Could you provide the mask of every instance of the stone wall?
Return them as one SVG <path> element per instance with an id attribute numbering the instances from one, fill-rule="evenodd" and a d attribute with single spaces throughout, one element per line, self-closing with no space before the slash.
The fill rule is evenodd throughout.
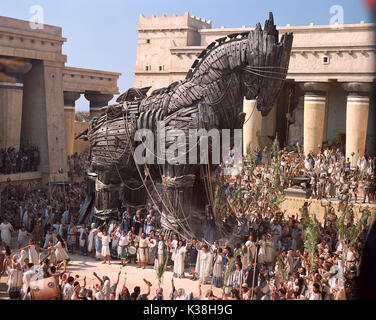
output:
<path id="1" fill-rule="evenodd" d="M 299 210 L 307 200 L 303 198 L 290 197 L 286 197 L 285 201 L 280 206 L 282 211 L 286 210 L 288 216 L 294 215 L 300 217 L 301 215 Z M 311 213 L 315 213 L 319 221 L 323 221 L 323 218 L 325 209 L 321 205 L 320 201 L 316 200 L 309 200 L 311 203 L 309 211 Z M 355 221 L 359 219 L 361 215 L 359 212 L 360 207 L 362 206 L 369 205 L 367 204 L 362 205 L 358 204 L 354 204 Z M 336 202 L 332 201 L 332 205 L 338 212 L 338 206 L 339 202 L 337 200 Z M 371 212 L 376 212 L 376 204 L 370 205 Z M 327 201 L 323 199 L 323 204 L 326 205 Z"/>

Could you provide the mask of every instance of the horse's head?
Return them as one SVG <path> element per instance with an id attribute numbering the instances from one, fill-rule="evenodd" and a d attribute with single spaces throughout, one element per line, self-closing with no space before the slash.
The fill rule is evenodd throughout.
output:
<path id="1" fill-rule="evenodd" d="M 292 33 L 285 33 L 279 42 L 279 34 L 274 23 L 273 14 L 270 12 L 268 21 L 266 19 L 264 31 L 259 23 L 256 26 L 255 30 L 250 31 L 248 38 L 249 49 L 247 53 L 247 59 L 246 66 L 242 68 L 244 69 L 243 79 L 246 87 L 245 96 L 248 99 L 257 99 L 257 109 L 261 112 L 263 116 L 267 116 L 270 111 L 276 103 L 288 71 L 290 57 L 293 38 Z"/>

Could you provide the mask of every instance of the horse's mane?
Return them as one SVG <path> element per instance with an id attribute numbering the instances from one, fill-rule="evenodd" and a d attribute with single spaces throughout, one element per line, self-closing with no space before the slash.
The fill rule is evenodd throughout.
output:
<path id="1" fill-rule="evenodd" d="M 233 33 L 221 38 L 219 38 L 210 43 L 198 56 L 198 58 L 194 61 L 187 74 L 185 79 L 189 81 L 192 77 L 194 73 L 213 51 L 219 47 L 229 43 L 241 40 L 247 38 L 250 32 L 248 31 L 246 32 Z"/>

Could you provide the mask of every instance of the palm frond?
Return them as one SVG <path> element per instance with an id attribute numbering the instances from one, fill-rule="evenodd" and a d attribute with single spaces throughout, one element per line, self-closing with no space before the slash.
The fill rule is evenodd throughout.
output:
<path id="1" fill-rule="evenodd" d="M 231 259 L 228 264 L 227 269 L 225 273 L 224 280 L 224 285 L 226 284 L 234 268 L 235 263 L 237 256 L 241 255 L 240 254 L 240 251 L 236 251 Z"/>
<path id="2" fill-rule="evenodd" d="M 164 252 L 164 256 L 162 261 L 157 270 L 156 270 L 158 282 L 160 284 L 162 283 L 164 274 L 167 268 L 168 263 L 169 259 L 169 253 L 167 249 L 165 249 Z"/>
<path id="3" fill-rule="evenodd" d="M 308 218 L 306 221 L 306 225 L 304 237 L 304 245 L 308 252 L 310 259 L 311 269 L 316 269 L 317 265 L 317 259 L 318 257 L 317 248 L 319 241 L 319 231 L 317 219 L 315 214 L 310 215 L 312 216 L 308 216 Z"/>

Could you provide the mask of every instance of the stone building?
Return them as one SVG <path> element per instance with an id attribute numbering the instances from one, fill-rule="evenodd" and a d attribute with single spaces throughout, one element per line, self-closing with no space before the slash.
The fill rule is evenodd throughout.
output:
<path id="1" fill-rule="evenodd" d="M 294 146 L 297 142 L 304 145 L 304 152 L 316 152 L 326 143 L 337 141 L 346 146 L 346 154 L 354 164 L 362 154 L 376 154 L 375 98 L 370 94 L 375 77 L 375 68 L 374 24 L 367 24 L 362 21 L 358 24 L 332 25 L 284 26 L 278 27 L 281 35 L 286 32 L 294 32 L 294 39 L 288 75 L 278 103 L 268 116 L 263 119 L 259 112 L 253 112 L 255 101 L 244 101 L 244 111 L 252 116 L 244 128 L 244 145 L 256 143 L 258 133 L 263 137 L 274 138 L 277 133 L 281 144 Z M 213 29 L 211 22 L 192 16 L 187 11 L 183 16 L 159 17 L 152 16 L 147 18 L 141 14 L 139 18 L 137 58 L 134 83 L 135 87 L 143 87 L 151 85 L 154 89 L 167 86 L 174 81 L 183 80 L 187 72 L 199 53 L 215 40 L 228 34 L 252 30 L 247 27 Z"/>
<path id="2" fill-rule="evenodd" d="M 20 74 L 12 75 L 17 79 L 16 83 L 0 83 L 0 148 L 14 147 L 17 151 L 21 145 L 30 145 L 38 147 L 40 154 L 39 172 L 27 174 L 18 174 L 11 177 L 12 182 L 26 180 L 61 181 L 67 179 L 67 155 L 73 154 L 75 101 L 83 94 L 90 102 L 90 113 L 94 115 L 111 100 L 114 94 L 118 94 L 117 80 L 121 74 L 110 72 L 66 67 L 67 56 L 62 53 L 62 45 L 68 40 L 62 36 L 62 28 L 43 24 L 43 29 L 32 29 L 28 21 L 19 20 L 6 17 L 0 17 L 0 58 L 17 58 L 25 61 L 25 68 Z M 0 175 L 0 183 L 4 180 L 9 178 Z"/>

